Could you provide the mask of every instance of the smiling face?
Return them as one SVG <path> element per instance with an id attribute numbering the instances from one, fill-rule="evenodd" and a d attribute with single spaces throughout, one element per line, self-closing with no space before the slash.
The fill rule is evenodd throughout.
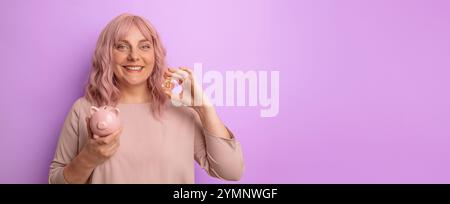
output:
<path id="1" fill-rule="evenodd" d="M 126 35 L 115 44 L 112 52 L 113 56 L 113 60 L 114 74 L 118 81 L 120 86 L 130 87 L 147 85 L 147 81 L 151 74 L 153 70 L 155 63 L 155 59 L 154 50 L 152 42 L 144 37 L 140 31 L 136 26 L 132 26 Z"/>

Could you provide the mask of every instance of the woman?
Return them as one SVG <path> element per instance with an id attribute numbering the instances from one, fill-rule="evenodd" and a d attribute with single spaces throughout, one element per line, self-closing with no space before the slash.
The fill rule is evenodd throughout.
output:
<path id="1" fill-rule="evenodd" d="M 223 124 L 197 82 L 191 70 L 184 67 L 177 69 L 167 69 L 165 63 L 165 51 L 156 31 L 148 21 L 138 16 L 123 14 L 112 20 L 100 34 L 93 58 L 93 64 L 85 92 L 85 96 L 75 102 L 64 123 L 53 161 L 50 166 L 49 183 L 194 183 L 194 159 L 211 176 L 227 180 L 239 180 L 244 168 L 241 148 L 235 137 Z M 122 125 L 121 129 L 105 137 L 100 137 L 91 133 L 89 126 L 89 110 L 91 106 L 101 106 L 108 105 L 119 108 Z M 182 92 L 178 95 L 171 92 L 174 80 L 182 86 Z"/>

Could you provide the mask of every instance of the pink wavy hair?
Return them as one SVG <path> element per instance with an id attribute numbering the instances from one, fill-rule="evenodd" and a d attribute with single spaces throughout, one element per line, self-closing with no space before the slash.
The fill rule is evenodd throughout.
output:
<path id="1" fill-rule="evenodd" d="M 112 52 L 116 43 L 124 37 L 132 26 L 135 25 L 147 40 L 151 41 L 153 45 L 155 56 L 155 64 L 152 72 L 148 80 L 148 87 L 151 94 L 151 99 L 150 108 L 154 114 L 159 115 L 162 113 L 162 109 L 168 98 L 165 94 L 162 88 L 163 78 L 163 72 L 167 69 L 165 61 L 166 52 L 160 40 L 158 33 L 149 21 L 139 16 L 128 14 L 123 14 L 118 16 L 108 23 L 101 33 L 98 39 L 92 61 L 92 66 L 85 89 L 85 97 L 88 101 L 97 106 L 109 105 L 113 107 L 117 105 L 121 95 L 117 82 L 113 72 L 113 65 Z"/>

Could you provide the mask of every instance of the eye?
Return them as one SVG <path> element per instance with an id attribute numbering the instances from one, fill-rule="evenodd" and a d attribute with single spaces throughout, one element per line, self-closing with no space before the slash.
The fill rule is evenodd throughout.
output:
<path id="1" fill-rule="evenodd" d="M 128 46 L 124 44 L 119 44 L 116 46 L 116 50 L 117 49 L 121 51 L 123 51 L 128 50 Z"/>
<path id="2" fill-rule="evenodd" d="M 151 48 L 149 44 L 144 44 L 146 45 L 142 45 L 141 48 L 141 49 L 146 50 L 150 49 Z"/>

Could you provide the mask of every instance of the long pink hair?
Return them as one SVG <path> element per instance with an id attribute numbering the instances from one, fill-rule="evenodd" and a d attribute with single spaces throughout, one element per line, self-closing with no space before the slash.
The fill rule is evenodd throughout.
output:
<path id="1" fill-rule="evenodd" d="M 168 99 L 162 88 L 163 74 L 166 69 L 165 56 L 166 58 L 166 52 L 155 29 L 149 21 L 139 16 L 128 14 L 123 14 L 118 16 L 108 23 L 101 33 L 98 39 L 92 61 L 92 66 L 86 86 L 85 91 L 85 97 L 88 101 L 97 106 L 101 106 L 105 105 L 116 106 L 121 96 L 118 86 L 117 80 L 113 72 L 113 65 L 112 52 L 116 43 L 125 36 L 129 29 L 134 25 L 138 28 L 145 38 L 153 43 L 155 58 L 155 65 L 151 74 L 148 80 L 148 87 L 151 94 L 151 100 L 150 107 L 153 113 L 157 116 L 161 114 L 163 107 Z"/>

